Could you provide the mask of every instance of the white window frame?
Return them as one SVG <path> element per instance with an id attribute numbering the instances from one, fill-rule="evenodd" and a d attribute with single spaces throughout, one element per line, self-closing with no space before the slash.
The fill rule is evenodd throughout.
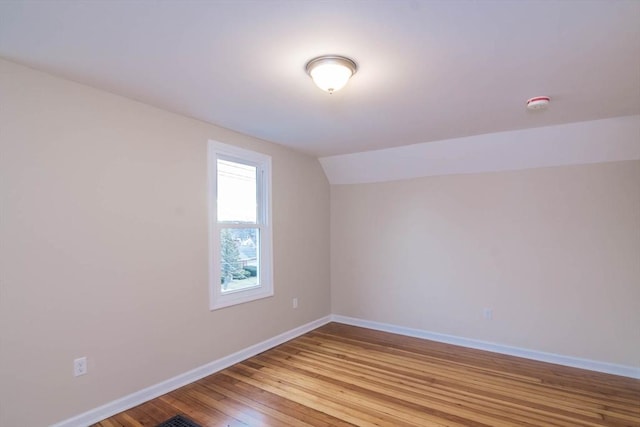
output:
<path id="1" fill-rule="evenodd" d="M 264 298 L 274 296 L 273 275 L 273 257 L 271 211 L 271 156 L 211 140 L 209 140 L 208 145 L 209 243 L 209 276 L 210 310 L 214 310 Z M 260 241 L 258 258 L 259 262 L 258 274 L 259 278 L 259 286 L 223 293 L 221 288 L 220 267 L 220 234 L 222 228 L 233 228 L 233 223 L 219 223 L 217 216 L 217 159 L 228 160 L 256 166 L 257 170 L 257 200 L 258 204 L 257 223 L 251 228 L 258 228 Z"/>

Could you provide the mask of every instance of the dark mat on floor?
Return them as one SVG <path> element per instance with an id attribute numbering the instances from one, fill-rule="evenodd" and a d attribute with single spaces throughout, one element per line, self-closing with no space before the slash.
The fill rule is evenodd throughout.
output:
<path id="1" fill-rule="evenodd" d="M 178 415 L 158 425 L 157 427 L 201 427 L 200 425 L 181 415 Z"/>

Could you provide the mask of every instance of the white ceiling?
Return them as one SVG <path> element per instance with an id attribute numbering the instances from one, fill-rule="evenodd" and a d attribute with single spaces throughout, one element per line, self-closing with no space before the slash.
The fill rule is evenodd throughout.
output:
<path id="1" fill-rule="evenodd" d="M 479 134 L 628 115 L 640 114 L 640 1 L 408 1 L 286 1 L 282 0 L 230 1 L 15 1 L 0 1 L 0 56 L 175 112 L 298 149 L 317 156 L 336 155 Z M 322 54 L 342 54 L 355 59 L 360 69 L 345 89 L 331 96 L 316 88 L 303 70 L 307 60 Z M 544 112 L 528 112 L 524 107 L 525 99 L 539 95 L 552 96 L 551 108 Z"/>

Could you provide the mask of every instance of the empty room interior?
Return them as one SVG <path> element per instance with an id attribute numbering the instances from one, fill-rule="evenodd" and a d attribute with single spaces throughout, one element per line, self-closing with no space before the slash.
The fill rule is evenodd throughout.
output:
<path id="1" fill-rule="evenodd" d="M 640 1 L 429 1 L 425 0 L 337 1 L 177 1 L 0 0 L 0 427 L 389 426 L 640 426 Z"/>

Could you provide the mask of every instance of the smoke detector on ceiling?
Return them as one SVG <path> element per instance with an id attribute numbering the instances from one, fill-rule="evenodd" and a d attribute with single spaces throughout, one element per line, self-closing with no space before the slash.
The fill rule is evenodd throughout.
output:
<path id="1" fill-rule="evenodd" d="M 539 96 L 528 99 L 526 103 L 527 108 L 531 110 L 537 110 L 546 109 L 548 106 L 550 102 L 550 97 L 546 96 Z"/>

